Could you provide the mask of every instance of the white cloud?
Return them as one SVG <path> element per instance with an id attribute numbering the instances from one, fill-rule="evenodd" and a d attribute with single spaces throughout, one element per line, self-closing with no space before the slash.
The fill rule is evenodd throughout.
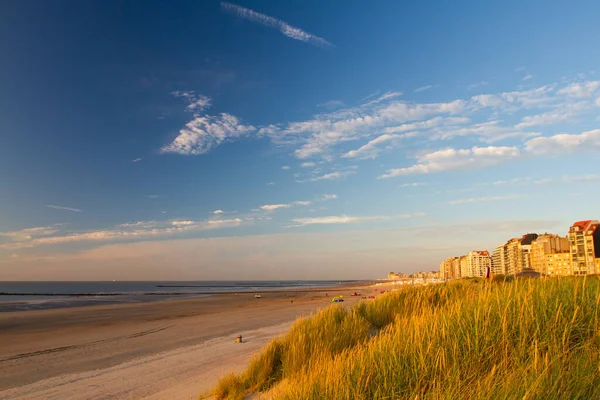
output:
<path id="1" fill-rule="evenodd" d="M 291 204 L 271 204 L 269 205 L 264 205 L 260 207 L 260 209 L 268 211 L 272 211 L 278 209 L 285 208 L 289 208 L 293 205 Z"/>
<path id="2" fill-rule="evenodd" d="M 307 206 L 311 204 L 311 202 L 309 201 L 296 201 L 292 203 L 270 204 L 261 206 L 260 209 L 264 210 L 265 211 L 273 211 L 278 209 L 289 208 L 290 208 L 296 205 L 301 206 Z"/>
<path id="3" fill-rule="evenodd" d="M 366 144 L 355 150 L 352 150 L 341 156 L 343 158 L 357 158 L 361 159 L 376 158 L 381 150 L 377 146 L 382 143 L 389 142 L 399 139 L 399 135 L 388 134 L 386 133 L 370 141 Z"/>
<path id="4" fill-rule="evenodd" d="M 38 237 L 48 236 L 58 232 L 57 226 L 55 224 L 54 226 L 36 227 L 31 228 L 27 228 L 20 230 L 16 231 L 0 232 L 0 237 L 4 236 L 9 238 L 14 241 L 26 241 Z"/>
<path id="5" fill-rule="evenodd" d="M 142 160 L 142 158 L 137 158 L 131 161 L 132 163 L 136 163 Z"/>
<path id="6" fill-rule="evenodd" d="M 54 209 L 70 211 L 75 212 L 82 212 L 82 210 L 80 209 L 70 207 L 66 207 L 53 205 L 46 205 L 46 207 Z"/>
<path id="7" fill-rule="evenodd" d="M 155 221 L 140 221 L 136 222 L 119 224 L 118 227 L 123 228 L 151 228 L 155 226 L 156 226 L 157 222 Z"/>
<path id="8" fill-rule="evenodd" d="M 422 92 L 430 89 L 438 87 L 437 85 L 435 86 L 431 85 L 428 85 L 424 86 L 414 89 L 414 92 L 419 93 L 417 92 Z"/>
<path id="9" fill-rule="evenodd" d="M 281 169 L 284 170 L 290 170 L 290 166 L 285 165 L 287 166 L 282 166 Z"/>
<path id="10" fill-rule="evenodd" d="M 301 167 L 306 168 L 312 167 L 316 166 L 316 163 L 312 162 L 305 162 L 301 164 Z"/>
<path id="11" fill-rule="evenodd" d="M 223 210 L 217 209 L 219 210 L 215 210 L 211 213 L 214 214 L 223 214 L 224 212 Z"/>
<path id="12" fill-rule="evenodd" d="M 599 108 L 600 106 L 600 97 L 598 97 L 595 102 L 595 103 Z"/>
<path id="13" fill-rule="evenodd" d="M 475 89 L 476 88 L 482 86 L 488 85 L 488 82 L 486 81 L 481 81 L 479 82 L 478 82 L 467 85 L 466 89 L 469 90 Z"/>
<path id="14" fill-rule="evenodd" d="M 426 184 L 422 182 L 415 182 L 411 183 L 406 183 L 399 186 L 403 187 L 412 187 L 425 186 Z"/>
<path id="15" fill-rule="evenodd" d="M 573 117 L 580 114 L 590 108 L 589 104 L 585 102 L 579 102 L 574 104 L 564 105 L 554 110 L 540 114 L 527 116 L 523 117 L 522 122 L 515 126 L 516 129 L 521 129 L 541 125 L 553 125 L 568 120 Z"/>
<path id="16" fill-rule="evenodd" d="M 505 161 L 516 158 L 520 155 L 520 150 L 515 147 L 498 147 L 491 146 L 487 147 L 474 147 L 471 149 L 455 149 L 449 148 L 428 153 L 417 157 L 419 163 L 409 167 L 393 169 L 389 170 L 378 178 L 383 179 L 412 174 L 425 174 L 452 170 L 475 169 L 492 166 Z"/>
<path id="17" fill-rule="evenodd" d="M 526 81 L 532 79 L 534 76 L 532 74 L 528 74 L 526 75 L 521 79 L 524 81 Z"/>
<path id="18" fill-rule="evenodd" d="M 410 121 L 418 121 L 437 114 L 448 114 L 453 115 L 466 110 L 466 101 L 458 100 L 446 103 L 435 103 L 419 104 L 396 101 L 380 104 L 383 100 L 388 100 L 398 93 L 388 93 L 360 107 L 341 110 L 332 113 L 315 116 L 312 120 L 300 122 L 293 122 L 271 134 L 271 138 L 278 144 L 296 144 L 303 143 L 301 147 L 295 150 L 294 155 L 298 158 L 303 159 L 318 155 L 326 154 L 332 147 L 344 142 L 357 140 L 374 136 L 380 129 L 401 124 Z"/>
<path id="19" fill-rule="evenodd" d="M 322 197 L 322 200 L 331 200 L 336 199 L 339 197 L 335 194 L 324 194 L 320 197 Z"/>
<path id="20" fill-rule="evenodd" d="M 308 179 L 311 181 L 328 180 L 336 180 L 355 173 L 356 171 L 352 170 L 349 170 L 345 171 L 336 171 L 319 176 Z"/>
<path id="21" fill-rule="evenodd" d="M 222 2 L 220 7 L 224 10 L 232 13 L 239 17 L 258 23 L 271 28 L 278 29 L 283 34 L 293 39 L 302 41 L 318 47 L 325 48 L 333 47 L 332 44 L 324 39 L 294 27 L 280 20 L 234 4 L 226 2 Z"/>
<path id="22" fill-rule="evenodd" d="M 580 134 L 559 134 L 548 137 L 540 137 L 529 140 L 525 145 L 526 150 L 531 153 L 536 155 L 549 154 L 559 154 L 572 152 L 600 151 L 600 129 L 595 130 L 587 131 Z"/>
<path id="23" fill-rule="evenodd" d="M 292 219 L 294 226 L 320 225 L 339 224 L 358 223 L 375 221 L 380 220 L 386 220 L 394 218 L 414 218 L 426 216 L 426 213 L 415 213 L 411 214 L 407 214 L 388 216 L 376 216 L 356 217 L 344 215 L 338 216 L 331 216 L 311 218 L 304 218 Z"/>
<path id="24" fill-rule="evenodd" d="M 182 221 L 173 221 L 170 223 L 174 226 L 188 226 L 193 225 L 196 223 L 193 221 L 186 220 Z"/>
<path id="25" fill-rule="evenodd" d="M 572 177 L 574 176 L 567 176 L 563 178 L 563 181 L 568 182 L 595 182 L 600 181 L 600 176 L 592 174 L 589 175 L 579 176 Z"/>
<path id="26" fill-rule="evenodd" d="M 199 112 L 204 110 L 208 108 L 212 105 L 212 101 L 209 97 L 202 95 L 198 95 L 193 91 L 175 91 L 170 93 L 176 97 L 182 98 L 189 104 L 186 106 L 186 110 L 192 112 Z"/>
<path id="27" fill-rule="evenodd" d="M 346 106 L 344 102 L 340 100 L 330 100 L 324 103 L 318 104 L 319 107 L 323 107 L 330 110 L 341 108 Z"/>
<path id="28" fill-rule="evenodd" d="M 164 146 L 161 150 L 164 153 L 174 153 L 186 155 L 194 155 L 205 154 L 214 147 L 226 141 L 236 138 L 242 137 L 256 130 L 254 126 L 241 124 L 238 118 L 230 114 L 223 113 L 218 116 L 210 116 L 196 117 L 191 121 L 186 124 L 184 128 L 180 130 L 179 135 L 168 145 Z"/>
<path id="29" fill-rule="evenodd" d="M 578 98 L 588 98 L 593 96 L 600 88 L 600 81 L 587 81 L 585 82 L 575 83 L 568 86 L 557 91 L 557 93 L 568 96 Z"/>
<path id="30" fill-rule="evenodd" d="M 539 185 L 540 184 L 546 184 L 551 183 L 555 181 L 553 178 L 544 178 L 537 180 L 532 183 Z"/>
<path id="31" fill-rule="evenodd" d="M 143 239 L 153 237 L 161 237 L 181 233 L 214 229 L 239 226 L 243 221 L 239 218 L 224 220 L 188 221 L 173 221 L 169 224 L 167 221 L 152 223 L 144 222 L 139 225 L 136 223 L 116 227 L 115 229 L 83 232 L 78 232 L 65 235 L 49 236 L 53 233 L 49 233 L 43 237 L 35 237 L 40 235 L 33 235 L 25 240 L 17 241 L 0 245 L 0 249 L 6 249 L 11 250 L 50 245 L 56 245 L 73 243 L 94 242 L 106 242 L 126 240 Z"/>
<path id="32" fill-rule="evenodd" d="M 452 205 L 459 204 L 471 203 L 486 202 L 493 201 L 512 200 L 521 198 L 524 196 L 520 195 L 512 194 L 514 195 L 496 196 L 491 196 L 471 198 L 461 199 L 450 201 L 447 203 Z"/>

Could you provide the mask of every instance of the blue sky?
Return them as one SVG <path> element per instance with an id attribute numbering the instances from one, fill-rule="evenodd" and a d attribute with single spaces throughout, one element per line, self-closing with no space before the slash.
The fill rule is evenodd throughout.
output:
<path id="1" fill-rule="evenodd" d="M 565 233 L 573 220 L 597 218 L 600 148 L 600 55 L 592 49 L 600 30 L 595 17 L 600 10 L 596 2 L 351 2 L 244 1 L 239 3 L 203 2 L 145 2 L 143 6 L 107 1 L 73 3 L 32 1 L 7 3 L 0 14 L 0 136 L 0 279 L 335 279 L 374 278 L 392 271 L 435 270 L 442 258 L 475 249 L 488 249 L 530 231 Z"/>

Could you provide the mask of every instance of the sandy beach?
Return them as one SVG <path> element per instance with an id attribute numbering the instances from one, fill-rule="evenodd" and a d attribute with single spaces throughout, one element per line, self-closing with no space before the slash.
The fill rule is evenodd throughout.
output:
<path id="1" fill-rule="evenodd" d="M 149 303 L 96 306 L 50 310 L 6 313 L 0 314 L 0 399 L 195 399 L 209 391 L 221 374 L 243 370 L 252 356 L 273 337 L 285 332 L 297 317 L 307 315 L 322 307 L 329 305 L 333 296 L 343 294 L 348 306 L 359 300 L 351 295 L 356 287 L 349 287 L 339 291 L 323 289 L 306 291 L 263 293 L 261 299 L 256 299 L 253 294 L 217 295 L 205 298 L 173 300 Z M 237 335 L 243 335 L 244 344 L 234 343 Z M 363 287 L 356 290 L 370 293 L 373 289 Z"/>

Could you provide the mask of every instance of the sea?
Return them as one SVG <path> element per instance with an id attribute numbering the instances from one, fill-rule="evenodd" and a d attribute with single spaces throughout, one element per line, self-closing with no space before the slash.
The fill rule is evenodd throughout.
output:
<path id="1" fill-rule="evenodd" d="M 331 287 L 363 282 L 361 281 L 320 281 L 298 280 L 294 281 L 195 281 L 175 282 L 171 281 L 159 282 L 110 281 L 104 282 L 0 282 L 0 313 L 7 312 L 38 310 L 96 305 L 103 304 L 136 303 L 182 298 L 205 297 L 221 293 L 241 293 Z"/>

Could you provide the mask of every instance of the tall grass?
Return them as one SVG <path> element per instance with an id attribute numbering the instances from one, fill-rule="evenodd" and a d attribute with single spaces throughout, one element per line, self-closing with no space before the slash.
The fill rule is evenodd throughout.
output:
<path id="1" fill-rule="evenodd" d="M 600 341 L 599 332 L 600 280 L 596 277 L 513 281 L 488 284 L 478 281 L 460 281 L 442 285 L 405 289 L 382 296 L 374 301 L 361 303 L 349 311 L 333 306 L 323 310 L 315 315 L 298 321 L 286 335 L 273 341 L 250 365 L 246 372 L 238 376 L 229 376 L 220 381 L 215 392 L 217 398 L 242 399 L 244 393 L 270 390 L 269 396 L 279 399 L 497 399 L 512 398 L 537 399 L 559 398 L 578 399 L 600 398 Z"/>

